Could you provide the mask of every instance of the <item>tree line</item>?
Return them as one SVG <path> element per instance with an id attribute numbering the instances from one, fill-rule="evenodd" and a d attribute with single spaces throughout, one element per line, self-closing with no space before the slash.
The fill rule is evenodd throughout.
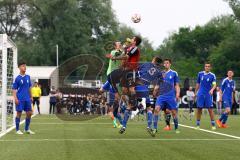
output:
<path id="1" fill-rule="evenodd" d="M 69 58 L 81 54 L 93 54 L 103 58 L 107 64 L 107 60 L 103 57 L 111 49 L 105 46 L 116 40 L 123 41 L 127 38 L 137 34 L 133 29 L 125 25 L 119 23 L 113 10 L 111 0 L 23 0 L 4 0 L 0 2 L 0 33 L 6 33 L 18 44 L 19 60 L 24 60 L 30 65 L 56 65 L 56 44 L 59 44 L 59 60 L 60 64 Z M 213 71 L 218 76 L 225 76 L 227 68 L 235 71 L 235 76 L 240 76 L 239 70 L 240 66 L 240 0 L 225 0 L 233 10 L 233 15 L 226 15 L 215 17 L 206 24 L 202 26 L 190 27 L 182 27 L 170 34 L 158 48 L 154 49 L 150 42 L 147 38 L 143 38 L 141 49 L 142 54 L 141 61 L 150 61 L 154 55 L 158 55 L 164 58 L 171 58 L 173 61 L 173 67 L 176 68 L 180 75 L 184 77 L 195 77 L 197 72 L 202 69 L 205 61 L 210 61 L 213 65 Z"/>

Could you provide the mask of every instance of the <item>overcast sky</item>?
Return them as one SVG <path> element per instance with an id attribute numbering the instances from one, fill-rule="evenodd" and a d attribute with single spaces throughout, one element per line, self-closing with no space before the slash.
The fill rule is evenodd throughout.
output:
<path id="1" fill-rule="evenodd" d="M 222 0 L 112 0 L 113 8 L 118 19 L 122 23 L 124 23 L 133 28 L 139 33 L 143 36 L 148 38 L 152 42 L 154 47 L 158 47 L 167 36 L 173 31 L 177 31 L 179 27 L 185 26 L 189 26 L 193 27 L 197 25 L 202 25 L 206 23 L 214 17 L 224 14 L 231 14 L 232 10 L 230 8 L 227 3 Z M 137 24 L 131 23 L 131 16 L 136 13 L 140 14 L 142 18 L 141 22 Z"/>

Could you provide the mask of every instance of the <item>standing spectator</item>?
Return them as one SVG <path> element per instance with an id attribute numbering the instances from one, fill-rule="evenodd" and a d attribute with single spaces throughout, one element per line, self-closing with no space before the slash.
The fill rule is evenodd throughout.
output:
<path id="1" fill-rule="evenodd" d="M 217 113 L 220 115 L 222 112 L 222 102 L 220 100 L 221 96 L 220 98 L 221 94 L 220 89 L 218 86 L 216 89 L 216 103 Z"/>
<path id="2" fill-rule="evenodd" d="M 105 108 L 106 110 L 105 105 L 105 101 L 102 97 L 100 104 L 100 112 L 102 117 L 105 113 L 106 112 Z"/>
<path id="3" fill-rule="evenodd" d="M 37 106 L 38 114 L 40 114 L 40 101 L 41 93 L 42 95 L 41 89 L 38 84 L 38 82 L 35 82 L 33 87 L 31 88 L 31 92 L 33 99 L 33 107 L 34 107 L 36 103 Z"/>
<path id="4" fill-rule="evenodd" d="M 62 94 L 58 88 L 56 91 L 56 93 L 57 103 L 61 101 L 62 97 Z"/>
<path id="5" fill-rule="evenodd" d="M 239 113 L 240 105 L 240 92 L 236 90 L 235 93 L 235 99 L 238 106 L 237 109 Z"/>
<path id="6" fill-rule="evenodd" d="M 49 114 L 54 114 L 55 112 L 55 108 L 57 101 L 57 93 L 54 86 L 53 86 L 50 92 L 50 99 L 49 104 L 50 102 Z"/>
<path id="7" fill-rule="evenodd" d="M 192 115 L 193 111 L 194 99 L 195 95 L 192 87 L 190 86 L 188 91 L 187 89 L 186 95 L 187 93 L 187 97 L 188 105 L 190 110 L 189 114 L 190 112 L 190 117 Z"/>

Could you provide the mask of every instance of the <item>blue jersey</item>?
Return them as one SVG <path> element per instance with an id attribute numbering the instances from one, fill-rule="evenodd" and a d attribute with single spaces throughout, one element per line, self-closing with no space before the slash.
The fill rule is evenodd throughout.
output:
<path id="1" fill-rule="evenodd" d="M 175 85 L 179 83 L 179 79 L 178 74 L 177 72 L 173 70 L 170 70 L 166 72 L 163 72 L 163 79 L 166 85 L 167 84 L 171 86 L 171 87 L 168 93 L 166 93 L 170 96 L 175 97 L 176 95 L 175 96 L 176 92 L 175 89 Z"/>
<path id="2" fill-rule="evenodd" d="M 30 76 L 28 75 L 18 75 L 15 79 L 14 83 L 13 84 L 12 89 L 17 90 L 17 97 L 19 101 L 30 101 L 30 96 L 31 98 L 30 93 L 31 83 Z"/>
<path id="3" fill-rule="evenodd" d="M 215 74 L 211 73 L 212 72 L 207 73 L 204 71 L 200 72 L 199 71 L 197 79 L 197 83 L 201 85 L 200 86 L 198 91 L 198 95 L 202 95 L 209 94 L 210 91 L 214 83 L 216 84 L 216 78 Z"/>
<path id="4" fill-rule="evenodd" d="M 179 84 L 179 80 L 178 73 L 176 71 L 170 70 L 168 71 L 163 73 L 164 75 L 164 81 L 169 83 L 174 87 L 178 82 Z"/>
<path id="5" fill-rule="evenodd" d="M 228 80 L 230 79 L 226 78 L 222 81 L 221 88 L 221 89 L 223 93 L 223 100 L 232 100 L 232 93 L 234 92 L 235 88 L 235 82 L 232 80 Z"/>
<path id="6" fill-rule="evenodd" d="M 152 83 L 156 82 L 160 79 L 163 79 L 162 74 L 162 73 L 158 68 L 157 66 L 152 63 L 144 63 L 139 66 L 138 77 L 139 75 L 138 79 L 139 78 L 145 82 L 145 85 L 150 85 Z"/>

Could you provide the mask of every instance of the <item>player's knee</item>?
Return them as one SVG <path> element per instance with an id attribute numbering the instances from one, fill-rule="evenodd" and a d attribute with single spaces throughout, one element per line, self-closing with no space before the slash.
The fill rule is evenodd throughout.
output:
<path id="1" fill-rule="evenodd" d="M 230 114 L 230 110 L 231 112 L 230 108 L 226 108 L 227 115 L 228 114 Z"/>
<path id="2" fill-rule="evenodd" d="M 160 111 L 160 106 L 156 106 L 154 112 L 156 114 L 158 114 Z"/>
<path id="3" fill-rule="evenodd" d="M 172 110 L 172 115 L 175 119 L 177 116 L 177 110 Z"/>
<path id="4" fill-rule="evenodd" d="M 131 94 L 136 94 L 135 88 L 134 87 L 130 87 L 129 90 Z"/>
<path id="5" fill-rule="evenodd" d="M 100 88 L 99 91 L 100 94 L 104 93 L 104 89 L 102 88 Z"/>
<path id="6" fill-rule="evenodd" d="M 152 108 L 150 106 L 148 107 L 147 108 L 147 112 L 152 112 Z"/>

